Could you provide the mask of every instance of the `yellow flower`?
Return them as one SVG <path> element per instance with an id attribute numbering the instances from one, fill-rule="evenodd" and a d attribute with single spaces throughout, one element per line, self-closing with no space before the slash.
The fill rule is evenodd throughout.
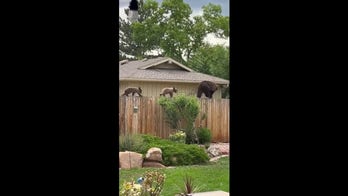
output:
<path id="1" fill-rule="evenodd" d="M 125 188 L 126 190 L 130 190 L 132 188 L 132 184 L 128 183 L 125 185 Z"/>

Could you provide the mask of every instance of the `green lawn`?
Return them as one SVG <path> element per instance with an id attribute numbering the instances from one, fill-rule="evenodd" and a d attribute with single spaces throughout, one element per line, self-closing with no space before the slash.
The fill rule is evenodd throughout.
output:
<path id="1" fill-rule="evenodd" d="M 166 175 L 166 179 L 161 196 L 173 196 L 178 193 L 183 186 L 183 179 L 186 173 L 193 178 L 195 184 L 199 186 L 199 192 L 215 191 L 220 190 L 227 192 L 229 192 L 229 157 L 224 157 L 219 159 L 217 163 L 210 163 L 206 165 L 192 166 L 183 166 L 172 168 L 163 168 L 159 170 L 163 171 Z M 120 170 L 120 185 L 125 181 L 130 181 L 135 180 L 140 177 L 148 170 L 155 170 L 158 168 L 143 168 L 139 169 L 134 169 L 128 170 L 124 169 Z"/>

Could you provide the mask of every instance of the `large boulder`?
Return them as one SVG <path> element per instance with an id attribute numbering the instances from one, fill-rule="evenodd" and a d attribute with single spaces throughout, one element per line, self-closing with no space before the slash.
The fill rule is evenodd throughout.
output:
<path id="1" fill-rule="evenodd" d="M 144 159 L 143 166 L 144 167 L 149 167 L 162 168 L 166 167 L 161 163 L 163 163 L 162 154 L 162 150 L 159 148 L 153 147 L 148 150 L 146 155 Z"/>
<path id="2" fill-rule="evenodd" d="M 156 162 L 162 163 L 163 161 L 162 156 L 162 152 L 160 148 L 152 147 L 154 148 L 150 148 L 147 152 L 145 159 L 145 161 Z"/>
<path id="3" fill-rule="evenodd" d="M 125 151 L 127 152 L 119 152 L 119 161 L 120 165 L 119 167 L 123 169 L 138 168 L 142 168 L 143 160 L 143 155 L 135 152 Z"/>

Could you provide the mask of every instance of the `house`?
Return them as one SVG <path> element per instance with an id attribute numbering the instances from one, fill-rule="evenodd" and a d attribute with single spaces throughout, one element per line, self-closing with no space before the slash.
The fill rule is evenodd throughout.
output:
<path id="1" fill-rule="evenodd" d="M 205 80 L 214 82 L 219 86 L 218 90 L 214 93 L 213 98 L 221 98 L 221 89 L 228 87 L 230 81 L 202 73 L 199 73 L 172 59 L 168 57 L 158 57 L 156 58 L 131 61 L 125 60 L 119 62 L 119 91 L 120 95 L 124 93 L 124 90 L 128 87 L 142 87 L 142 95 L 146 97 L 158 97 L 160 94 L 162 89 L 166 87 L 174 87 L 178 89 L 178 93 L 183 93 L 187 95 L 196 96 L 199 83 Z M 201 96 L 205 98 L 205 95 Z"/>

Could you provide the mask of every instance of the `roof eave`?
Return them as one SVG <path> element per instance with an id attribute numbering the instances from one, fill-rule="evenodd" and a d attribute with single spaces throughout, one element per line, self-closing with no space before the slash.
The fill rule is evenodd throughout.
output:
<path id="1" fill-rule="evenodd" d="M 199 83 L 203 81 L 195 81 L 179 80 L 167 80 L 169 79 L 164 80 L 160 80 L 146 79 L 130 78 L 120 78 L 119 81 L 133 81 L 150 82 L 168 82 L 185 83 L 194 83 L 198 84 Z M 225 85 L 229 85 L 229 81 L 225 82 L 221 81 L 213 81 L 217 84 Z"/>
<path id="2" fill-rule="evenodd" d="M 168 57 L 168 58 L 162 60 L 152 64 L 141 67 L 138 68 L 144 70 L 150 67 L 152 67 L 163 63 L 169 61 L 171 61 L 180 67 L 190 72 L 195 72 L 195 71 L 185 66 L 171 58 Z"/>

